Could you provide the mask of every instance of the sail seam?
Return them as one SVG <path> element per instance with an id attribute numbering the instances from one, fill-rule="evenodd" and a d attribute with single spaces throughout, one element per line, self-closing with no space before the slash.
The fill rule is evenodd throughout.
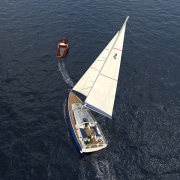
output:
<path id="1" fill-rule="evenodd" d="M 117 79 L 112 78 L 103 74 L 99 74 L 110 79 L 117 81 Z"/>
<path id="2" fill-rule="evenodd" d="M 121 51 L 123 50 L 116 48 L 112 48 L 120 51 Z"/>
<path id="3" fill-rule="evenodd" d="M 89 67 L 91 68 L 99 72 L 99 70 L 93 67 Z"/>

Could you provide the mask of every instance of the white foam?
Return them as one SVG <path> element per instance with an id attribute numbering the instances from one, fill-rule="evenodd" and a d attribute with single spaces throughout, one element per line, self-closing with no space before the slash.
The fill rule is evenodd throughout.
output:
<path id="1" fill-rule="evenodd" d="M 74 85 L 73 81 L 72 80 L 68 74 L 67 70 L 66 69 L 65 62 L 60 60 L 58 62 L 58 68 L 61 73 L 62 76 L 65 82 L 71 87 L 75 86 Z"/>

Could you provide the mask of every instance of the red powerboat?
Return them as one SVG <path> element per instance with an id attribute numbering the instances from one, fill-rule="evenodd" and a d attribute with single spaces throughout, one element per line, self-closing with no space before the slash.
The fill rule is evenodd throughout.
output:
<path id="1" fill-rule="evenodd" d="M 60 58 L 65 58 L 67 56 L 69 48 L 68 50 L 68 40 L 66 39 L 62 39 L 60 40 L 59 40 L 57 48 L 57 57 Z"/>

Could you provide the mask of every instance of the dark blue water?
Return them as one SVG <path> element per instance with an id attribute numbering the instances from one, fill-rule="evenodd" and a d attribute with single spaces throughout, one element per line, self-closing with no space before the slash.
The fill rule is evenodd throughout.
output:
<path id="1" fill-rule="evenodd" d="M 176 180 L 180 179 L 180 65 L 180 6 L 178 0 L 169 1 L 156 0 L 142 1 L 134 0 L 122 1 L 118 0 L 106 1 L 95 1 L 45 0 L 41 1 L 37 0 L 0 0 L 0 7 L 0 180 L 26 180 L 42 179 L 69 180 L 88 180 L 92 179 L 113 180 Z M 76 146 L 70 134 L 64 112 L 68 90 L 72 84 L 78 80 L 122 25 L 127 15 L 130 16 L 127 26 L 118 88 L 114 110 L 113 119 L 104 118 L 99 122 L 109 142 L 109 148 L 82 158 L 78 154 Z M 70 51 L 65 64 L 59 64 L 56 55 L 56 48 L 58 40 L 64 37 L 69 40 Z"/>

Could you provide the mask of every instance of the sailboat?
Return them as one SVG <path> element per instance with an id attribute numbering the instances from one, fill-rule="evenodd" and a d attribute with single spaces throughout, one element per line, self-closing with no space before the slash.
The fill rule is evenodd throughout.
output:
<path id="1" fill-rule="evenodd" d="M 112 118 L 114 104 L 119 73 L 124 39 L 127 19 L 128 20 L 129 16 L 128 15 L 122 27 L 115 35 L 105 48 L 100 54 L 89 68 L 80 79 L 69 92 L 67 108 L 67 117 L 70 130 L 81 154 L 82 153 L 88 153 L 100 150 L 107 147 L 108 143 L 94 115 L 93 111 L 109 118 Z M 83 102 L 79 97 L 79 93 L 85 97 Z"/>

